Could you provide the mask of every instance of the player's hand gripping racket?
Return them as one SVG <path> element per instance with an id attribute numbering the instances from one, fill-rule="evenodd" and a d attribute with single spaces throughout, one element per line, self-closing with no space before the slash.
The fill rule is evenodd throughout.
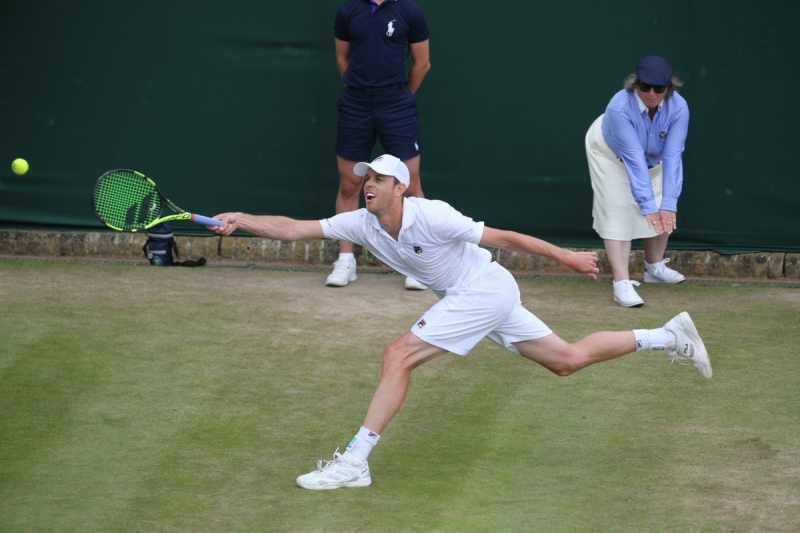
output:
<path id="1" fill-rule="evenodd" d="M 208 226 L 219 226 L 222 221 L 200 215 L 189 213 L 178 207 L 165 197 L 151 179 L 136 171 L 123 169 L 107 171 L 96 182 L 93 197 L 94 210 L 99 219 L 110 228 L 119 231 L 127 231 L 134 232 L 148 229 L 160 223 L 176 220 L 188 220 Z M 161 216 L 162 205 L 166 205 L 177 214 Z"/>

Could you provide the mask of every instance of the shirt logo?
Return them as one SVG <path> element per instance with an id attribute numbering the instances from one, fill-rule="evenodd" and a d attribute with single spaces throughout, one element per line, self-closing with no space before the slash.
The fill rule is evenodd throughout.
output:
<path id="1" fill-rule="evenodd" d="M 391 38 L 395 30 L 393 23 L 397 19 L 390 21 L 387 26 L 387 29 L 386 36 Z"/>
<path id="2" fill-rule="evenodd" d="M 666 139 L 668 131 L 660 131 L 659 134 L 659 138 L 662 140 Z"/>
<path id="3" fill-rule="evenodd" d="M 424 327 L 426 325 L 426 321 L 423 319 L 421 319 L 418 323 L 417 325 L 420 329 Z"/>
<path id="4" fill-rule="evenodd" d="M 423 251 L 421 247 L 422 246 L 416 245 L 412 248 L 414 248 L 414 252 L 417 254 L 421 254 Z"/>

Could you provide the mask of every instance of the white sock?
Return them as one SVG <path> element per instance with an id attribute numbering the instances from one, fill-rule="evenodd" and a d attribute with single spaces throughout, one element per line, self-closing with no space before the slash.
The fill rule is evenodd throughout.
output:
<path id="1" fill-rule="evenodd" d="M 676 346 L 676 339 L 674 334 L 662 327 L 657 329 L 645 330 L 641 329 L 637 330 L 633 330 L 636 341 L 636 351 L 651 350 L 665 351 L 666 350 L 674 350 Z"/>
<path id="2" fill-rule="evenodd" d="M 355 259 L 354 254 L 354 253 L 350 252 L 352 253 L 340 253 L 339 255 L 339 259 Z"/>
<path id="3" fill-rule="evenodd" d="M 366 461 L 372 449 L 377 443 L 381 436 L 362 426 L 358 432 L 351 441 L 342 457 L 347 462 L 354 465 L 359 465 Z"/>

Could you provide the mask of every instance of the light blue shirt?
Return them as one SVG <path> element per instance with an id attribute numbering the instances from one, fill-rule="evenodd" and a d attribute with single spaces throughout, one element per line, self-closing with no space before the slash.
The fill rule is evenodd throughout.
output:
<path id="1" fill-rule="evenodd" d="M 689 111 L 686 100 L 675 91 L 669 100 L 664 99 L 651 122 L 646 107 L 635 91 L 629 92 L 623 89 L 613 96 L 606 109 L 602 122 L 602 134 L 608 146 L 623 163 L 627 171 L 633 196 L 643 215 L 655 213 L 661 209 L 677 212 L 677 204 L 682 188 L 683 179 L 682 156 L 688 131 Z M 659 162 L 663 164 L 663 189 L 661 206 L 656 205 L 648 168 L 656 166 Z"/>

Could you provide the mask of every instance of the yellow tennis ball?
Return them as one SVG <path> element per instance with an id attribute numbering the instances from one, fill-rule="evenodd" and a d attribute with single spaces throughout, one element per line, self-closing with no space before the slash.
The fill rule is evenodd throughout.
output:
<path id="1" fill-rule="evenodd" d="M 11 167 L 13 172 L 18 175 L 22 175 L 26 174 L 29 169 L 29 165 L 27 161 L 21 158 L 16 158 L 12 163 Z"/>

